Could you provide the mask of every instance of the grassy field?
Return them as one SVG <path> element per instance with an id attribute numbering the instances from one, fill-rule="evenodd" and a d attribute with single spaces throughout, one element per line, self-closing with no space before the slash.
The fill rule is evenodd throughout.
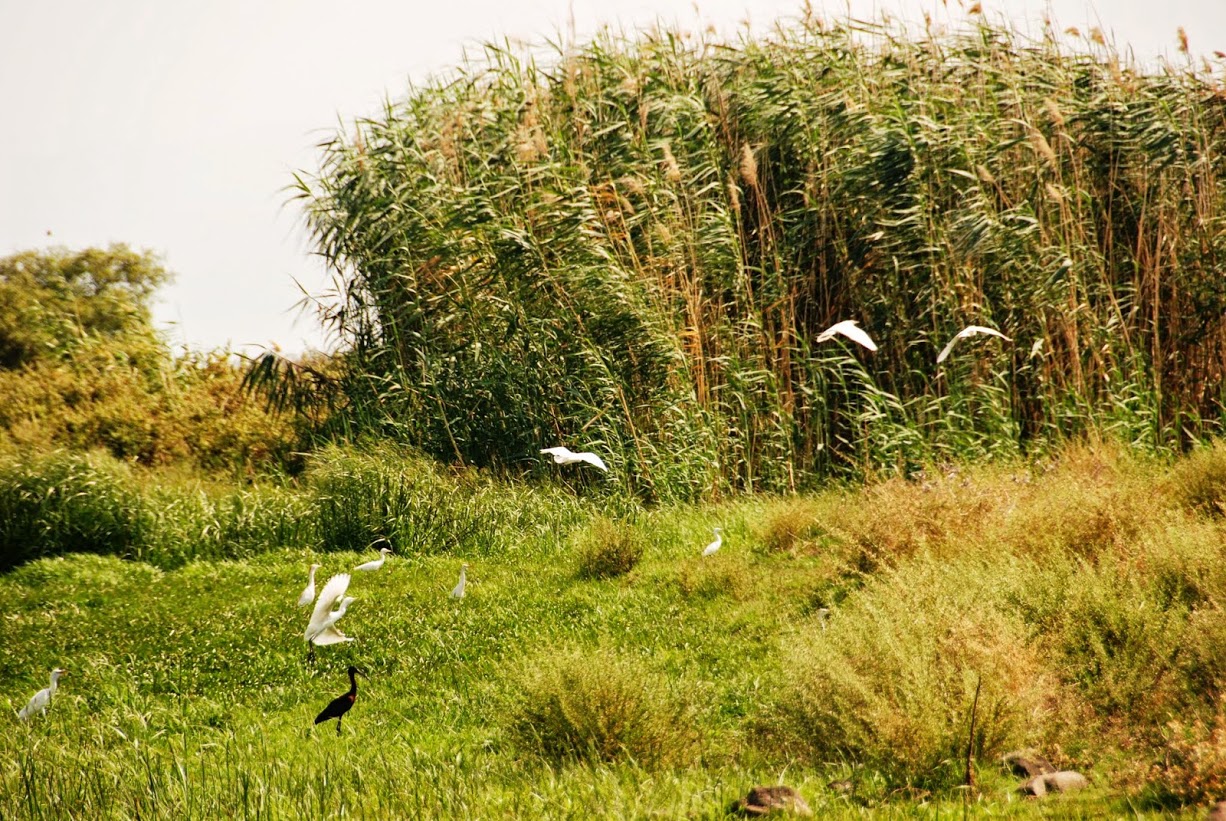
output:
<path id="1" fill-rule="evenodd" d="M 1221 506 L 1226 497 L 1226 453 L 1212 449 L 1170 468 L 1106 448 L 1069 451 L 1056 462 L 952 470 L 806 497 L 748 499 L 720 506 L 646 509 L 581 501 L 568 489 L 486 488 L 483 528 L 464 525 L 452 540 L 392 541 L 399 549 L 379 572 L 355 574 L 349 592 L 357 599 L 340 625 L 356 642 L 322 649 L 310 664 L 302 636 L 308 614 L 294 606 L 311 562 L 320 562 L 319 583 L 371 557 L 371 550 L 325 549 L 320 530 L 301 526 L 312 542 L 250 546 L 241 559 L 172 557 L 159 565 L 113 556 L 68 553 L 28 562 L 0 577 L 0 708 L 14 715 L 57 664 L 70 670 L 48 714 L 31 722 L 0 721 L 0 817 L 353 817 L 717 818 L 755 782 L 796 786 L 820 817 L 1078 817 L 1178 815 L 1181 802 L 1204 803 L 1226 773 L 1215 704 L 1226 623 Z M 1092 777 L 1088 793 L 1027 803 L 995 762 L 1001 751 L 1029 744 Z M 350 662 L 369 672 L 339 738 L 332 723 L 311 729 L 316 712 L 346 689 Z M 984 685 L 976 735 L 977 795 L 968 802 L 960 789 L 970 696 L 979 680 Z M 421 467 L 383 453 L 328 463 L 334 493 L 340 464 L 381 465 L 386 475 Z M 715 525 L 724 526 L 725 546 L 711 558 L 699 556 Z M 468 597 L 448 599 L 463 560 L 470 564 Z M 827 785 L 840 779 L 855 785 L 849 795 Z M 170 492 L 147 478 L 142 493 Z"/>

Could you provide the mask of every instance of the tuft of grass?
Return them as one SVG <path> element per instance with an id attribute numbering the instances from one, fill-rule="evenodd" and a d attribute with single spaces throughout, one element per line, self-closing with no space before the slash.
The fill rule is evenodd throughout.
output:
<path id="1" fill-rule="evenodd" d="M 577 574 L 579 578 L 592 579 L 604 579 L 628 574 L 638 564 L 644 553 L 643 539 L 636 528 L 631 524 L 599 516 L 589 522 L 576 536 Z"/>
<path id="2" fill-rule="evenodd" d="M 605 762 L 632 761 L 649 768 L 683 762 L 697 741 L 691 708 L 678 692 L 630 657 L 614 655 L 606 650 L 583 654 L 574 653 L 544 657 L 537 662 L 537 669 L 527 676 L 510 725 L 517 744 L 556 765 L 572 761 Z"/>

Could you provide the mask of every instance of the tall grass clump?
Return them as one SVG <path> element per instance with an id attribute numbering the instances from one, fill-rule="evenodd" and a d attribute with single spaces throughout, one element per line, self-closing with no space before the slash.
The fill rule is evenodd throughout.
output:
<path id="1" fill-rule="evenodd" d="M 37 457 L 20 459 L 10 456 L 0 466 L 0 572 L 36 558 L 74 552 L 113 554 L 128 558 L 140 558 L 150 525 L 149 510 L 131 469 L 114 459 L 100 454 L 80 454 L 54 452 Z"/>
<path id="2" fill-rule="evenodd" d="M 637 565 L 644 552 L 643 539 L 632 525 L 600 516 L 590 521 L 576 536 L 577 574 L 580 578 L 591 579 L 609 578 L 627 574 Z"/>
<path id="3" fill-rule="evenodd" d="M 571 762 L 605 762 L 632 761 L 647 767 L 682 763 L 696 742 L 691 707 L 682 696 L 629 657 L 615 656 L 603 650 L 584 654 L 571 653 L 539 658 L 536 669 L 525 675 L 518 701 L 512 712 L 510 730 L 518 745 L 555 765 Z"/>
<path id="4" fill-rule="evenodd" d="M 446 461 L 517 471 L 534 466 L 537 447 L 560 441 L 601 450 L 628 488 L 650 498 L 687 498 L 738 489 L 792 490 L 829 476 L 908 473 L 927 462 L 1032 452 L 1081 434 L 1109 435 L 1145 450 L 1168 453 L 1223 430 L 1226 218 L 1226 120 L 1219 77 L 1188 63 L 1143 71 L 1099 38 L 1070 41 L 1050 28 L 1038 40 L 983 22 L 953 35 L 829 21 L 810 14 L 761 38 L 723 44 L 661 30 L 629 40 L 611 34 L 536 57 L 493 46 L 446 78 L 419 87 L 324 145 L 319 174 L 301 178 L 299 190 L 318 249 L 337 271 L 337 289 L 321 317 L 343 345 L 335 386 L 344 400 L 335 429 L 386 432 Z M 875 353 L 815 339 L 823 327 L 854 318 L 881 344 Z M 935 354 L 958 329 L 971 322 L 997 326 L 1014 340 L 965 339 L 939 368 Z M 266 368 L 264 382 L 276 394 L 278 369 Z"/>

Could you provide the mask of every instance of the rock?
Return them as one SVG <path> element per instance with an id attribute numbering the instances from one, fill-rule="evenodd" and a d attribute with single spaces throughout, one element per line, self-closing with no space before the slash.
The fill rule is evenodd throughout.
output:
<path id="1" fill-rule="evenodd" d="M 1051 773 L 1046 773 L 1034 776 L 1019 787 L 1019 792 L 1037 797 L 1043 796 L 1050 792 L 1068 792 L 1088 787 L 1088 780 L 1081 774 L 1074 771 L 1058 771 Z"/>
<path id="2" fill-rule="evenodd" d="M 812 812 L 805 800 L 792 788 L 781 785 L 776 786 L 756 786 L 750 789 L 746 797 L 734 803 L 733 811 L 745 816 L 762 816 L 772 813 L 789 813 L 802 816 L 811 816 Z"/>
<path id="3" fill-rule="evenodd" d="M 1226 821 L 1226 800 L 1215 803 L 1210 809 L 1207 817 L 1207 821 Z"/>
<path id="4" fill-rule="evenodd" d="M 1002 764 L 1017 776 L 1027 778 L 1032 778 L 1038 775 L 1057 772 L 1056 768 L 1043 756 L 1033 749 L 1011 751 L 1002 756 Z"/>

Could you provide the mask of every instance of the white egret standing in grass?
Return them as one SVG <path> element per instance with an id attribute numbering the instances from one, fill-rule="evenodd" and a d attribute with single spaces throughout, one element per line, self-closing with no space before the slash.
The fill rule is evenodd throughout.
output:
<path id="1" fill-rule="evenodd" d="M 841 334 L 871 351 L 876 351 L 878 348 L 867 332 L 857 326 L 856 320 L 844 320 L 831 326 L 816 337 L 816 342 L 820 343 L 830 339 L 837 334 Z"/>
<path id="2" fill-rule="evenodd" d="M 355 567 L 354 570 L 361 571 L 372 571 L 380 569 L 383 565 L 388 554 L 392 552 L 390 548 L 380 548 L 380 558 L 366 562 Z"/>
<path id="3" fill-rule="evenodd" d="M 715 527 L 714 532 L 716 538 L 703 549 L 702 556 L 705 557 L 712 555 L 718 551 L 722 544 L 722 529 L 719 527 Z"/>
<path id="4" fill-rule="evenodd" d="M 309 571 L 309 583 L 300 595 L 297 604 L 300 607 L 308 606 L 314 600 L 315 594 L 315 571 L 322 566 L 318 564 L 311 564 Z"/>
<path id="5" fill-rule="evenodd" d="M 323 588 L 316 602 L 304 636 L 309 648 L 308 657 L 314 659 L 314 646 L 318 645 L 322 646 L 354 640 L 336 629 L 335 624 L 345 613 L 353 598 L 344 596 L 350 581 L 350 574 L 339 574 L 329 579 Z M 338 609 L 334 611 L 330 608 L 335 604 L 339 604 Z"/>
<path id="6" fill-rule="evenodd" d="M 463 563 L 461 567 L 459 579 L 458 583 L 450 593 L 450 597 L 456 599 L 462 599 L 465 595 L 467 563 Z"/>
<path id="7" fill-rule="evenodd" d="M 1011 339 L 999 331 L 985 326 L 970 325 L 958 332 L 945 346 L 938 355 L 936 361 L 940 365 L 949 355 L 955 343 L 960 339 L 965 338 L 979 334 L 983 334 L 995 336 L 1011 343 Z"/>
<path id="8" fill-rule="evenodd" d="M 539 452 L 552 455 L 554 462 L 558 464 L 570 464 L 580 462 L 585 462 L 607 472 L 608 468 L 602 459 L 596 454 L 589 452 L 572 452 L 568 448 L 560 446 L 543 449 Z"/>
<path id="9" fill-rule="evenodd" d="M 20 720 L 27 721 L 37 713 L 44 713 L 49 706 L 52 698 L 57 689 L 59 678 L 68 671 L 60 668 L 54 668 L 50 675 L 50 685 L 38 691 L 18 714 Z"/>

